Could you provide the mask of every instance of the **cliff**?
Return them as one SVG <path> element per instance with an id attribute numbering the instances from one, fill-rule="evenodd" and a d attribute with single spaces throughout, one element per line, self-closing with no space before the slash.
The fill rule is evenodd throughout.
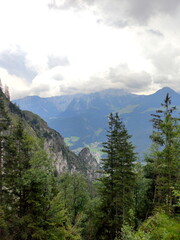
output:
<path id="1" fill-rule="evenodd" d="M 92 156 L 88 150 L 81 151 L 81 154 L 77 155 L 71 151 L 69 149 L 66 145 L 62 136 L 56 131 L 48 127 L 47 123 L 37 115 L 29 111 L 24 111 L 20 110 L 18 106 L 12 103 L 4 94 L 0 89 L 0 96 L 1 100 L 0 104 L 2 104 L 2 100 L 4 102 L 6 109 L 12 122 L 15 123 L 19 117 L 23 120 L 25 128 L 28 133 L 36 138 L 40 138 L 43 139 L 44 145 L 45 150 L 48 154 L 54 161 L 57 174 L 60 174 L 67 171 L 72 172 L 76 171 L 85 174 L 90 180 L 94 180 L 97 176 L 96 171 L 98 168 L 98 164 L 96 160 Z"/>

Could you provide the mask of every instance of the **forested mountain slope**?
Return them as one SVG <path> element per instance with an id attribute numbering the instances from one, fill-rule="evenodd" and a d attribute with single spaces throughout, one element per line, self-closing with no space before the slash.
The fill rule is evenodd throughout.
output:
<path id="1" fill-rule="evenodd" d="M 19 118 L 23 120 L 26 130 L 29 134 L 37 138 L 43 139 L 44 144 L 44 148 L 50 157 L 54 159 L 56 170 L 58 174 L 67 171 L 71 172 L 78 171 L 87 174 L 86 169 L 90 167 L 85 155 L 81 158 L 71 151 L 70 151 L 63 138 L 58 132 L 48 127 L 47 123 L 37 115 L 29 111 L 23 111 L 21 110 L 5 96 L 0 88 L 0 94 L 2 101 L 4 101 L 8 114 L 12 122 L 16 123 Z M 97 162 L 94 158 L 93 167 L 93 177 L 94 175 L 94 171 L 99 168 Z"/>

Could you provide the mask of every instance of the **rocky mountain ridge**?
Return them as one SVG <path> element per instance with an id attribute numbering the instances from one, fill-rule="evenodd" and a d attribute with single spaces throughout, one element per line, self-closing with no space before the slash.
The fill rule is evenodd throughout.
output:
<path id="1" fill-rule="evenodd" d="M 8 100 L 0 88 L 0 94 L 1 98 L 4 102 L 8 113 L 12 122 L 16 122 L 19 117 L 23 120 L 26 131 L 31 135 L 37 138 L 43 139 L 44 145 L 45 150 L 48 154 L 54 161 L 57 174 L 68 171 L 72 173 L 72 172 L 77 171 L 87 175 L 90 180 L 96 178 L 96 171 L 98 168 L 98 164 L 96 159 L 92 159 L 91 153 L 86 151 L 83 152 L 80 157 L 71 151 L 69 149 L 66 145 L 62 136 L 56 131 L 48 127 L 47 123 L 37 115 L 29 111 L 23 111 L 19 109 L 20 108 Z"/>

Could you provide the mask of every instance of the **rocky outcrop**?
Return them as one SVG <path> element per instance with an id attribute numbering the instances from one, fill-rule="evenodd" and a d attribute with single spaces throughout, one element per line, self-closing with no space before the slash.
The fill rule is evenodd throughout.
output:
<path id="1" fill-rule="evenodd" d="M 50 157 L 54 160 L 57 173 L 59 174 L 63 172 L 68 171 L 72 172 L 78 170 L 79 168 L 79 161 L 78 156 L 77 156 L 71 151 L 69 149 L 66 145 L 63 138 L 59 133 L 52 129 L 48 127 L 47 123 L 37 115 L 32 113 L 32 112 L 27 111 L 23 111 L 23 117 L 30 126 L 37 136 L 43 139 L 44 139 L 44 148 Z"/>
<path id="2" fill-rule="evenodd" d="M 19 107 L 12 103 L 5 95 L 0 88 L 0 93 L 1 99 L 4 103 L 9 116 L 14 124 L 20 118 L 23 120 L 26 131 L 31 135 L 36 138 L 43 139 L 44 147 L 45 150 L 48 154 L 54 161 L 55 167 L 57 174 L 60 174 L 67 171 L 72 172 L 76 172 L 74 171 L 80 172 L 86 175 L 91 180 L 95 179 L 96 174 L 95 174 L 97 163 L 90 153 L 87 149 L 83 150 L 79 155 L 79 156 L 69 150 L 64 141 L 64 139 L 59 133 L 52 129 L 48 127 L 47 123 L 37 115 L 29 111 L 23 111 L 19 109 Z"/>
<path id="3" fill-rule="evenodd" d="M 99 165 L 97 161 L 93 155 L 91 153 L 89 149 L 90 148 L 83 148 L 79 154 L 78 156 L 79 156 L 80 161 L 84 166 L 84 170 L 86 174 L 91 181 L 97 179 L 99 176 L 98 169 L 99 171 Z"/>
<path id="4" fill-rule="evenodd" d="M 61 174 L 61 173 L 69 171 L 71 173 L 76 171 L 85 174 L 88 178 L 88 179 L 92 181 L 98 177 L 97 169 L 99 168 L 98 163 L 91 153 L 89 149 L 87 148 L 82 149 L 82 151 L 77 155 L 71 151 L 69 149 L 66 145 L 63 138 L 59 133 L 52 129 L 48 127 L 47 123 L 39 117 L 39 116 L 28 111 L 23 111 L 23 117 L 26 122 L 31 126 L 32 131 L 34 131 L 37 136 L 44 139 L 44 148 L 48 154 L 54 161 L 57 174 Z"/>

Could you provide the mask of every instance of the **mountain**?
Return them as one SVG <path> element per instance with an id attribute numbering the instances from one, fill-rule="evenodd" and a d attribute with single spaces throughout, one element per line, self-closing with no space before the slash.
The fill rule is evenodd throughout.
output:
<path id="1" fill-rule="evenodd" d="M 99 168 L 98 164 L 95 158 L 93 160 L 91 154 L 87 155 L 87 149 L 84 150 L 84 153 L 82 152 L 81 156 L 76 155 L 75 153 L 71 151 L 64 141 L 64 139 L 61 134 L 54 130 L 50 128 L 46 122 L 37 115 L 29 111 L 22 110 L 9 100 L 4 94 L 0 87 L 0 104 L 4 102 L 9 117 L 14 125 L 20 117 L 22 119 L 25 129 L 29 134 L 36 138 L 43 139 L 44 144 L 44 148 L 48 155 L 53 159 L 55 163 L 55 167 L 57 174 L 68 171 L 71 172 L 77 171 L 87 175 L 90 180 L 94 180 L 97 176 L 96 172 Z M 3 118 L 1 111 L 0 113 L 0 118 Z"/>
<path id="2" fill-rule="evenodd" d="M 149 95 L 137 95 L 129 93 L 121 89 L 110 89 L 89 94 L 80 94 L 43 98 L 35 96 L 31 96 L 15 100 L 13 101 L 22 109 L 31 111 L 39 115 L 47 121 L 48 125 L 63 135 L 67 144 L 69 145 L 71 149 L 77 151 L 84 147 L 89 146 L 94 153 L 98 156 L 101 148 L 101 143 L 106 140 L 107 118 L 110 112 L 118 112 L 125 124 L 129 132 L 132 136 L 132 140 L 141 156 L 149 147 L 151 143 L 149 137 L 152 131 L 151 114 L 156 112 L 154 111 L 160 108 L 163 101 L 168 92 L 172 98 L 172 105 L 180 106 L 180 94 L 167 87 L 159 90 L 153 94 Z"/>

